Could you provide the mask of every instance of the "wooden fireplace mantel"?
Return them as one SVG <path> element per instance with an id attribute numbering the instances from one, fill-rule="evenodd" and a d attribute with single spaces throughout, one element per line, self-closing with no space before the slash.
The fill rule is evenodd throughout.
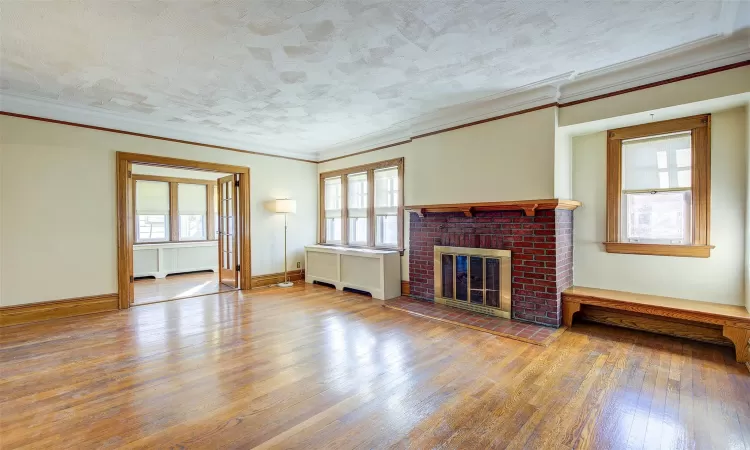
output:
<path id="1" fill-rule="evenodd" d="M 556 209 L 573 210 L 581 205 L 580 202 L 572 200 L 548 199 L 542 200 L 528 200 L 512 201 L 447 204 L 417 205 L 405 206 L 405 210 L 415 213 L 421 217 L 428 213 L 438 213 L 461 212 L 468 217 L 472 217 L 475 212 L 484 211 L 495 211 L 518 210 L 524 211 L 526 216 L 535 216 L 537 210 L 549 210 Z"/>

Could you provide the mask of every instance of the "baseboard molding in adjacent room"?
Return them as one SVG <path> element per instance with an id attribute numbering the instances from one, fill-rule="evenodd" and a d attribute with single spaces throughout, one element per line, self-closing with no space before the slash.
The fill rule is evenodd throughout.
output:
<path id="1" fill-rule="evenodd" d="M 60 300 L 2 307 L 0 307 L 0 327 L 29 323 L 102 312 L 118 310 L 118 293 L 113 293 L 94 296 L 83 297 Z"/>
<path id="2" fill-rule="evenodd" d="M 280 273 L 252 276 L 251 285 L 253 288 L 258 287 L 268 286 L 280 283 L 284 281 L 284 273 L 280 271 Z M 288 271 L 287 274 L 289 281 L 295 282 L 296 281 L 304 280 L 304 269 L 298 269 L 296 270 Z"/>
<path id="3" fill-rule="evenodd" d="M 401 294 L 402 296 L 406 296 L 410 295 L 410 288 L 409 281 L 403 281 L 402 279 L 401 284 Z"/>

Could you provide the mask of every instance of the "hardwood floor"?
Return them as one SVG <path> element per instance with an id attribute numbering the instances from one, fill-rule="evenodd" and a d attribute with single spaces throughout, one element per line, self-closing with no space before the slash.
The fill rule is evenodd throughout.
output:
<path id="1" fill-rule="evenodd" d="M 170 275 L 162 279 L 154 279 L 150 278 L 138 279 L 134 282 L 134 304 L 138 305 L 188 297 L 232 291 L 233 289 L 218 282 L 218 273 L 208 272 Z"/>
<path id="2" fill-rule="evenodd" d="M 367 298 L 307 284 L 287 289 L 269 288 L 246 293 L 234 292 L 142 306 L 128 310 L 3 328 L 0 334 L 0 448 L 28 448 L 426 448 L 601 449 L 648 448 L 735 449 L 750 448 L 750 378 L 744 366 L 735 362 L 730 348 L 598 325 L 578 323 L 546 348 L 381 307 Z"/>

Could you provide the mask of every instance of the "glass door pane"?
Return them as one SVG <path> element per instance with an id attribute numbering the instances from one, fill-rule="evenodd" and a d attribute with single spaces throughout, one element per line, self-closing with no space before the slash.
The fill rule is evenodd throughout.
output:
<path id="1" fill-rule="evenodd" d="M 470 303 L 483 304 L 484 302 L 484 283 L 483 262 L 483 258 L 478 256 L 470 256 Z"/>
<path id="2" fill-rule="evenodd" d="M 494 258 L 486 258 L 486 305 L 499 308 L 500 306 L 500 259 Z"/>
<path id="3" fill-rule="evenodd" d="M 466 301 L 468 297 L 468 257 L 464 255 L 456 255 L 456 292 L 455 299 Z"/>
<path id="4" fill-rule="evenodd" d="M 442 297 L 452 299 L 454 294 L 453 263 L 453 255 L 446 254 L 442 254 L 441 257 L 442 281 Z"/>

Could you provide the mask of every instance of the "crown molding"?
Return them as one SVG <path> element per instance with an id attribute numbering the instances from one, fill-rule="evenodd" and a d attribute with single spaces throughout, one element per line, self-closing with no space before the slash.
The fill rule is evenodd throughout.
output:
<path id="1" fill-rule="evenodd" d="M 28 116 L 96 128 L 105 128 L 109 131 L 147 135 L 168 140 L 186 141 L 197 144 L 224 148 L 241 152 L 303 160 L 310 162 L 316 162 L 314 157 L 309 153 L 298 153 L 276 148 L 263 147 L 264 151 L 246 150 L 252 143 L 217 133 L 198 130 L 192 125 L 178 125 L 147 121 L 93 107 L 74 106 L 50 99 L 29 96 L 6 92 L 0 92 L 0 111 L 24 116 Z"/>
<path id="2" fill-rule="evenodd" d="M 745 61 L 750 59 L 750 30 L 744 30 L 729 36 L 717 35 L 603 68 L 581 73 L 571 82 L 562 86 L 559 102 L 561 105 L 640 86 Z"/>

